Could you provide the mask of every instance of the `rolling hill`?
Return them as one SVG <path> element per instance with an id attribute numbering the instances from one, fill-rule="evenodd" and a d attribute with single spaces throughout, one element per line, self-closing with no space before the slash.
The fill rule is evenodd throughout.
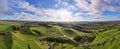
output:
<path id="1" fill-rule="evenodd" d="M 120 49 L 119 44 L 120 46 L 120 23 L 119 21 L 115 22 L 71 22 L 67 23 L 63 22 L 20 22 L 16 21 L 18 22 L 6 21 L 0 21 L 0 49 L 47 49 L 49 44 L 53 49 Z"/>

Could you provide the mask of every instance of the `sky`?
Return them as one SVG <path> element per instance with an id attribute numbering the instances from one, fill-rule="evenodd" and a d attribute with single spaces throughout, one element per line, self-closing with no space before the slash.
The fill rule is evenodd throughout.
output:
<path id="1" fill-rule="evenodd" d="M 3 20 L 19 20 L 34 21 L 116 21 L 120 20 L 120 0 L 0 0 L 0 19 Z"/>

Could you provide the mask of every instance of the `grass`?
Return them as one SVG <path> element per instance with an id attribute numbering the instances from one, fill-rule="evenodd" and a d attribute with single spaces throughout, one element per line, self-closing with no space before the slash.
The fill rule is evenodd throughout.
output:
<path id="1" fill-rule="evenodd" d="M 28 47 L 29 45 L 31 49 L 40 49 L 42 48 L 38 46 L 40 45 L 36 43 L 37 41 L 38 40 L 34 40 L 37 38 L 33 35 L 26 35 L 22 34 L 18 31 L 17 33 L 12 33 L 13 36 L 11 37 L 13 38 L 12 41 L 13 39 L 12 49 L 28 49 Z"/>
<path id="2" fill-rule="evenodd" d="M 118 29 L 114 29 L 110 30 L 107 31 L 103 32 L 102 32 L 97 35 L 96 34 L 96 39 L 92 42 L 100 42 L 106 40 L 112 36 L 113 35 L 120 33 Z"/>
<path id="3" fill-rule="evenodd" d="M 4 36 L 1 36 L 0 34 L 0 49 L 7 49 L 7 46 L 5 45 Z"/>
<path id="4" fill-rule="evenodd" d="M 41 26 L 35 27 L 30 27 L 30 31 L 29 29 L 28 32 L 20 31 L 14 31 L 16 32 L 15 34 L 12 30 L 11 33 L 12 34 L 6 35 L 0 35 L 0 49 L 47 49 L 46 46 L 47 44 L 51 44 L 52 45 L 54 49 L 120 49 L 119 44 L 120 46 L 120 30 L 116 29 L 113 29 L 102 32 L 97 32 L 99 33 L 95 34 L 96 37 L 93 42 L 88 44 L 88 46 L 83 46 L 85 47 L 80 46 L 76 46 L 68 43 L 63 43 L 51 42 L 43 41 L 39 41 L 39 37 L 43 37 L 47 36 L 58 37 L 63 36 L 60 32 L 60 26 L 50 25 L 50 27 Z M 81 32 L 71 28 L 61 27 L 62 28 L 62 32 L 66 35 L 70 37 L 75 37 L 77 35 L 83 36 L 92 35 L 87 33 Z M 7 28 L 8 30 L 9 26 L 16 25 L 21 25 L 20 23 L 10 22 L 0 22 L 0 31 L 8 31 Z M 42 36 L 37 35 L 37 33 L 31 30 L 37 30 L 40 34 L 41 32 Z"/>
<path id="5" fill-rule="evenodd" d="M 120 45 L 120 31 L 117 29 L 108 30 L 109 31 L 101 32 L 101 33 L 99 33 L 98 35 L 96 35 L 96 39 L 92 42 L 92 44 L 91 44 L 92 46 L 90 46 L 88 48 L 91 48 L 91 49 L 120 49 L 119 45 Z M 93 45 L 94 45 L 94 46 Z"/>
<path id="6" fill-rule="evenodd" d="M 10 22 L 4 21 L 0 21 L 0 25 L 4 25 L 8 26 L 15 25 L 20 25 L 24 23 L 16 22 Z"/>
<path id="7" fill-rule="evenodd" d="M 54 26 L 50 28 L 46 28 L 46 27 L 41 26 L 39 27 L 31 27 L 30 30 L 37 30 L 38 31 L 45 36 L 53 36 L 58 37 L 62 35 L 62 33 L 61 35 L 59 29 Z"/>
<path id="8" fill-rule="evenodd" d="M 22 23 L 15 22 L 11 22 L 3 21 L 5 22 L 0 21 L 0 31 L 4 31 L 8 28 L 13 25 L 21 25 Z"/>
<path id="9" fill-rule="evenodd" d="M 0 25 L 0 31 L 5 31 L 9 26 L 4 25 Z"/>

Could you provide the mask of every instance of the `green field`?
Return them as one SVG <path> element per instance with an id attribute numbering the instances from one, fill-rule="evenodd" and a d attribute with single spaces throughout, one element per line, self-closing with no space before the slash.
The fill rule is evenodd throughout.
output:
<path id="1" fill-rule="evenodd" d="M 0 24 L 0 49 L 47 49 L 47 46 L 49 43 L 52 47 L 52 49 L 120 49 L 119 44 L 120 46 L 120 31 L 119 26 L 117 27 L 115 26 L 111 28 L 106 26 L 108 25 L 106 23 L 105 26 L 101 27 L 97 29 L 93 29 L 97 27 L 86 26 L 88 27 L 81 26 L 85 28 L 81 28 L 81 30 L 78 30 L 78 28 L 73 28 L 76 26 L 78 27 L 78 24 L 75 25 L 75 26 L 71 24 L 65 26 L 61 26 L 61 25 L 54 23 L 56 24 L 48 23 L 32 23 L 32 26 L 31 23 L 30 23 L 26 25 L 26 23 L 12 22 L 7 22 L 1 21 Z M 90 33 L 89 33 L 85 31 L 81 31 L 85 29 L 88 30 L 89 28 Z M 17 26 L 17 27 L 15 28 L 11 26 Z M 92 25 L 95 24 L 97 23 L 93 23 Z M 109 24 L 109 26 L 111 25 L 113 24 Z M 18 26 L 19 27 L 19 29 L 17 28 Z M 66 24 L 61 24 L 64 25 Z M 25 27 L 20 27 L 23 26 Z M 85 24 L 87 24 L 86 22 Z"/>

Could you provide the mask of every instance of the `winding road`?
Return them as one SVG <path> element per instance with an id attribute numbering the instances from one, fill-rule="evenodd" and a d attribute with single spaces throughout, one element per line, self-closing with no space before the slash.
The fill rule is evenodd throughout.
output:
<path id="1" fill-rule="evenodd" d="M 73 38 L 66 35 L 62 32 L 62 28 L 60 27 L 59 26 L 60 33 L 65 37 L 78 44 L 82 46 L 87 46 L 83 43 L 81 43 L 79 42 L 74 40 Z"/>

